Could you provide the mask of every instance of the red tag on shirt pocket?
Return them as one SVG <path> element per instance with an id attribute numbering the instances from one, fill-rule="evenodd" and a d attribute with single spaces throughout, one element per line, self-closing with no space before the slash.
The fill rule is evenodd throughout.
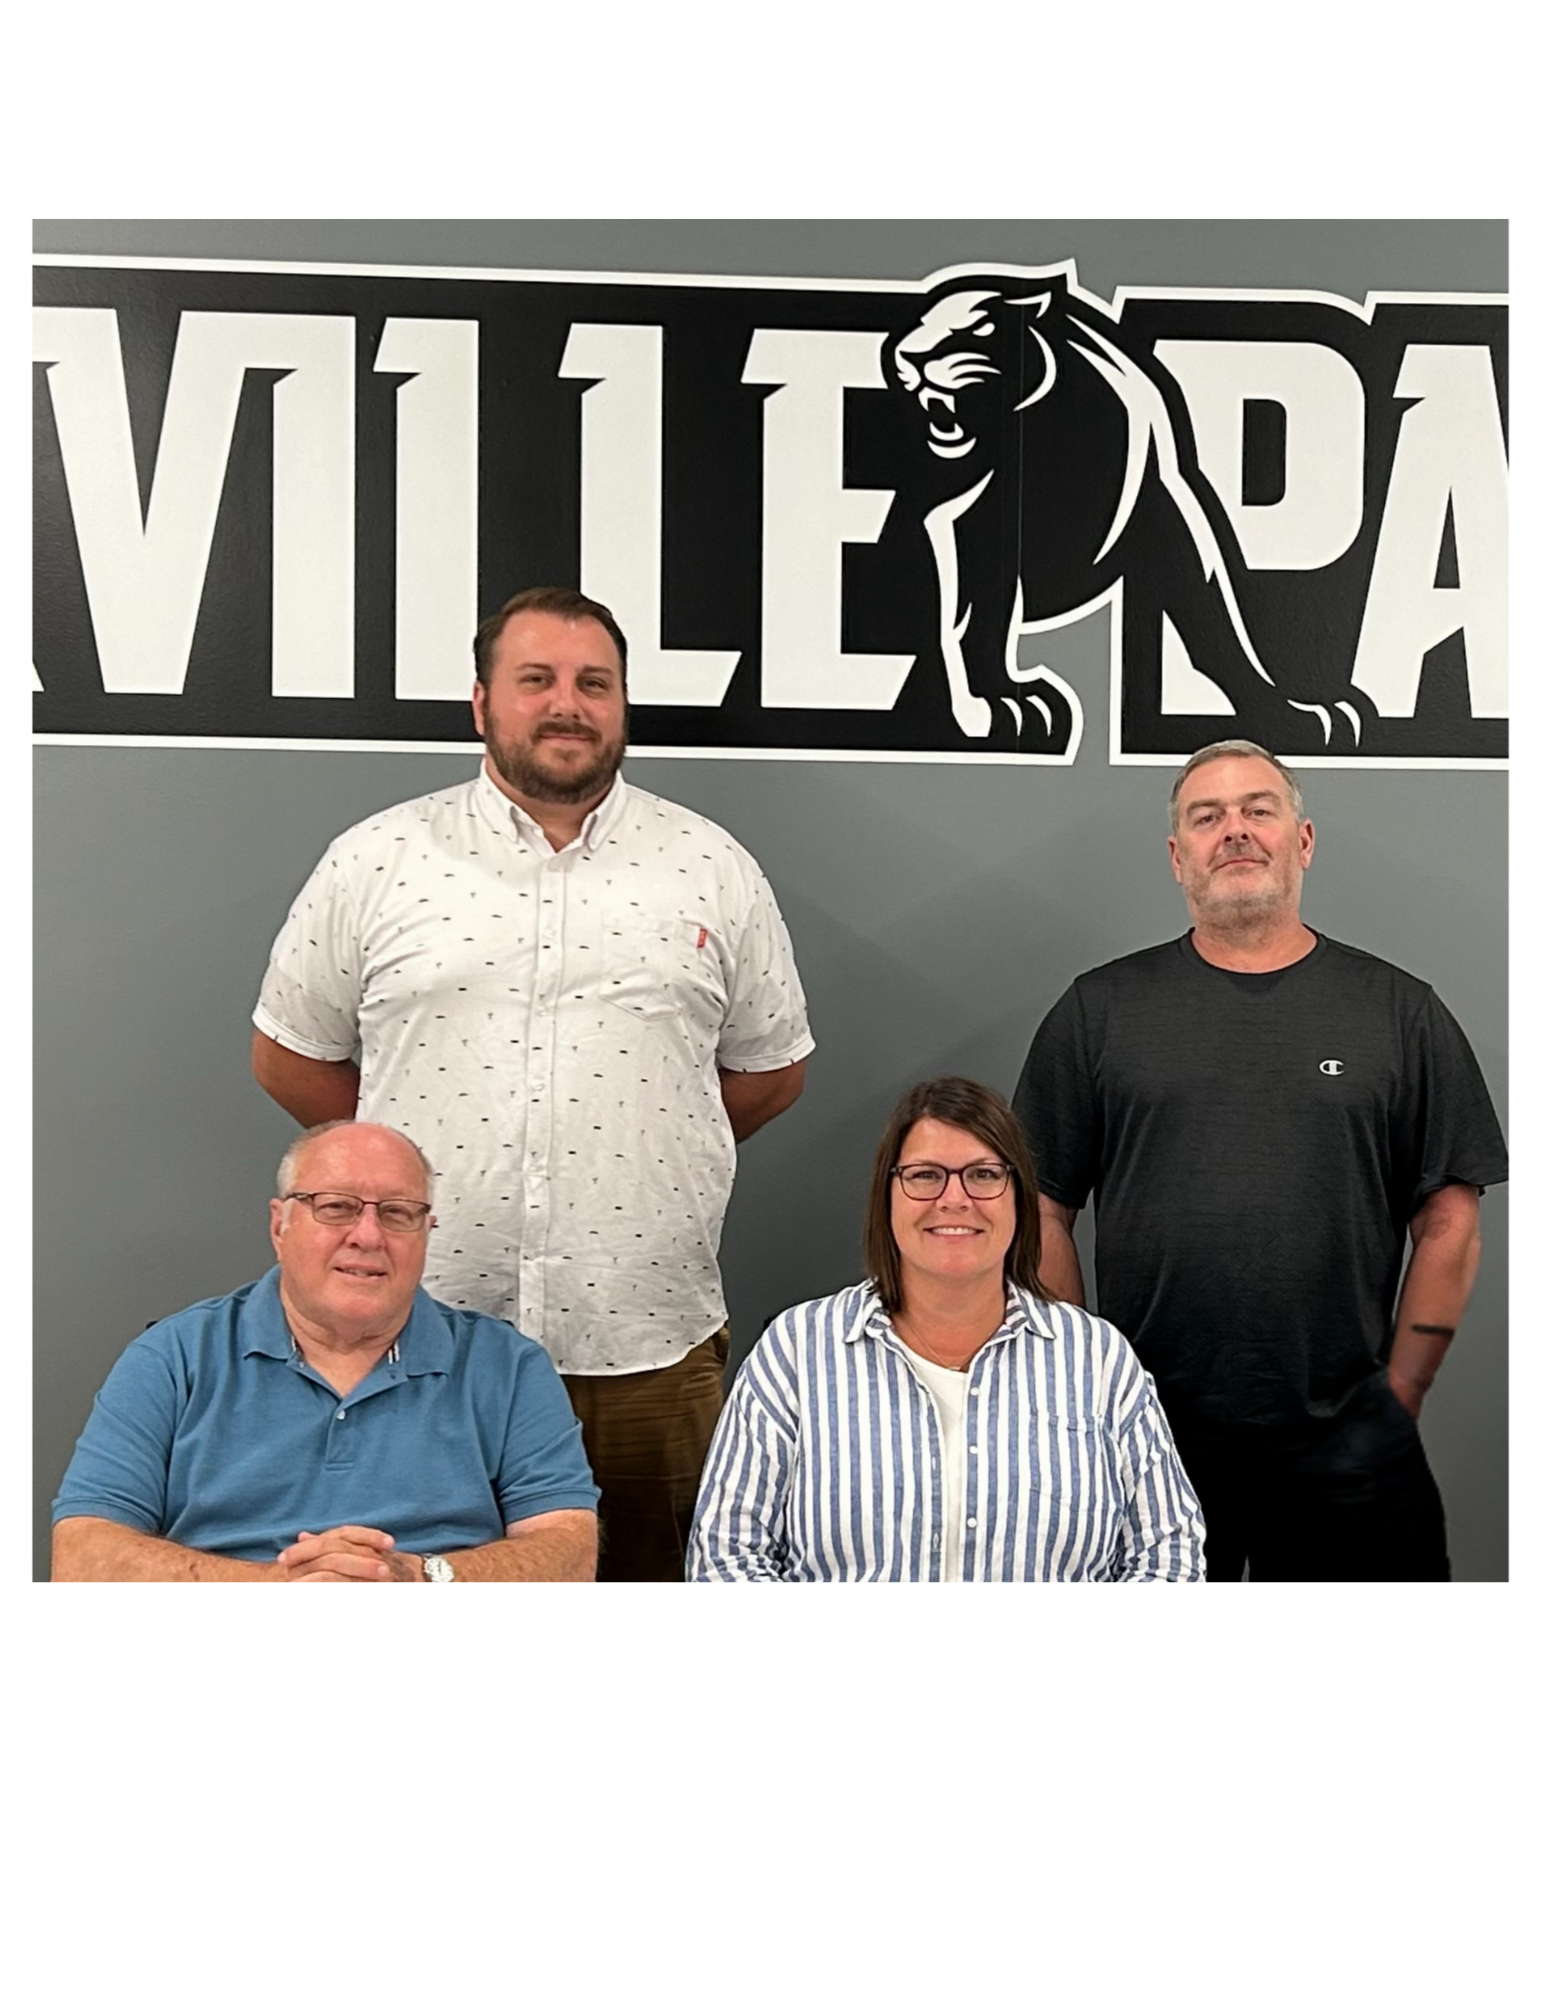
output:
<path id="1" fill-rule="evenodd" d="M 706 927 L 700 926 L 698 930 L 696 948 L 702 950 L 707 942 L 708 934 Z"/>

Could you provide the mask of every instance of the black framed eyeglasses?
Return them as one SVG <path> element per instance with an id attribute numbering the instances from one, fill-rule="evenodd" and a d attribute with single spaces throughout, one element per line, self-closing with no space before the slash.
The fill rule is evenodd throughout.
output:
<path id="1" fill-rule="evenodd" d="M 1002 1196 L 1012 1177 L 1011 1169 L 1000 1162 L 979 1161 L 960 1168 L 948 1169 L 936 1163 L 918 1162 L 892 1169 L 892 1177 L 899 1181 L 903 1192 L 913 1200 L 924 1201 L 939 1198 L 946 1191 L 950 1179 L 958 1176 L 965 1193 L 976 1200 L 991 1200 Z"/>
<path id="2" fill-rule="evenodd" d="M 392 1198 L 373 1201 L 343 1192 L 307 1192 L 293 1191 L 283 1198 L 300 1202 L 308 1206 L 315 1221 L 327 1227 L 353 1226 L 367 1207 L 375 1207 L 381 1228 L 396 1233 L 420 1233 L 431 1211 L 431 1203 Z"/>

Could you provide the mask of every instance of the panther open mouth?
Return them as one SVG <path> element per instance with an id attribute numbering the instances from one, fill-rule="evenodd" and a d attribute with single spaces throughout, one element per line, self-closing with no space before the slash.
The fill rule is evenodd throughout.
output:
<path id="1" fill-rule="evenodd" d="M 927 418 L 929 447 L 937 456 L 956 459 L 968 453 L 976 442 L 959 421 L 954 396 L 928 387 L 920 393 L 919 402 Z M 934 414 L 936 405 L 943 414 Z"/>

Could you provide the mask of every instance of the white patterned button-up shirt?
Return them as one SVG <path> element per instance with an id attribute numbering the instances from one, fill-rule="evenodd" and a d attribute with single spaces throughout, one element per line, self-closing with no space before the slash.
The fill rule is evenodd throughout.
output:
<path id="1" fill-rule="evenodd" d="M 790 1309 L 773 1321 L 737 1375 L 707 1459 L 688 1554 L 688 1579 L 712 1581 L 939 1581 L 942 1574 L 947 1508 L 939 1417 L 870 1283 Z M 1113 1325 L 1069 1304 L 1047 1304 L 1011 1287 L 1007 1317 L 966 1371 L 961 1551 L 962 1580 L 1198 1581 L 1204 1577 L 1202 1517 L 1153 1387 L 1130 1345 Z"/>
<path id="2" fill-rule="evenodd" d="M 446 1304 L 507 1318 L 545 1346 L 560 1370 L 577 1374 L 631 1373 L 673 1364 L 726 1319 L 716 1254 L 735 1169 L 735 1149 L 717 1070 L 774 1071 L 813 1049 L 789 941 L 770 888 L 753 858 L 711 821 L 617 781 L 572 844 L 558 851 L 482 770 L 473 782 L 395 806 L 335 839 L 297 899 L 273 950 L 253 1021 L 272 1040 L 313 1060 L 360 1060 L 359 1117 L 395 1126 L 421 1145 L 438 1174 L 424 1288 Z"/>

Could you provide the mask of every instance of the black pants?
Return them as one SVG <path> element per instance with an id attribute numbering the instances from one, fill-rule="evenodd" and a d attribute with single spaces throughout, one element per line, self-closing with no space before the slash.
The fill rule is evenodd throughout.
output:
<path id="1" fill-rule="evenodd" d="M 1415 1423 L 1399 1402 L 1381 1370 L 1362 1383 L 1337 1416 L 1288 1426 L 1222 1426 L 1171 1420 L 1176 1446 L 1200 1501 L 1206 1524 L 1205 1554 L 1209 1581 L 1239 1581 L 1247 1563 L 1251 1581 L 1448 1581 L 1450 1576 L 1442 1502 Z"/>

